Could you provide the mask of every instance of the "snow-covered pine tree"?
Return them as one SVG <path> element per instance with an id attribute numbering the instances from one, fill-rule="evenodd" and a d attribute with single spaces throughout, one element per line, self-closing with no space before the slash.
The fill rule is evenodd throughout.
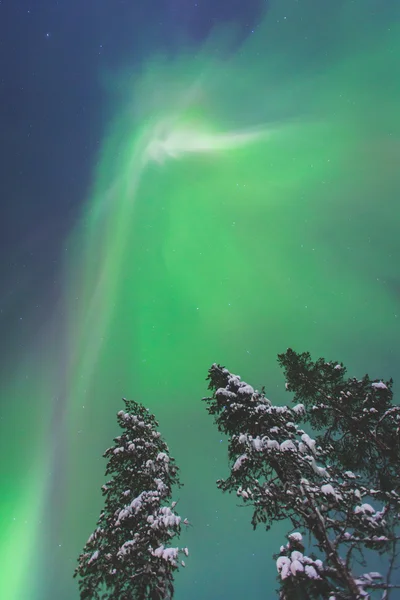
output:
<path id="1" fill-rule="evenodd" d="M 342 363 L 335 361 L 326 362 L 322 357 L 313 363 L 309 353 L 299 354 L 288 348 L 286 353 L 278 355 L 278 361 L 284 371 L 287 391 L 294 392 L 293 403 L 303 403 L 305 410 L 305 419 L 319 434 L 316 439 L 317 443 L 325 447 L 330 446 L 330 460 L 349 469 L 356 469 L 362 474 L 367 484 L 385 491 L 400 491 L 400 407 L 393 405 L 392 381 L 371 380 L 367 374 L 362 379 L 352 378 L 345 378 L 346 370 Z"/>
<path id="2" fill-rule="evenodd" d="M 397 558 L 398 518 L 400 506 L 395 469 L 400 466 L 399 453 L 395 454 L 395 438 L 398 434 L 398 408 L 392 405 L 391 382 L 361 380 L 358 400 L 346 407 L 348 427 L 342 419 L 341 425 L 332 423 L 334 417 L 322 412 L 322 407 L 315 408 L 308 391 L 317 378 L 312 376 L 307 380 L 308 374 L 313 372 L 312 363 L 305 361 L 302 369 L 289 350 L 286 363 L 283 354 L 279 357 L 288 377 L 287 389 L 295 392 L 295 398 L 303 401 L 290 408 L 286 406 L 274 406 L 265 396 L 219 365 L 214 364 L 209 371 L 209 388 L 213 393 L 212 397 L 204 398 L 219 430 L 230 437 L 228 449 L 231 468 L 228 478 L 216 483 L 221 490 L 235 493 L 246 503 L 253 506 L 252 526 L 264 523 L 268 530 L 275 521 L 289 520 L 293 528 L 276 558 L 280 600 L 355 600 L 371 598 L 389 599 L 392 590 L 399 587 L 391 581 Z M 356 380 L 343 381 L 344 367 L 338 363 L 328 363 L 331 388 L 323 387 L 323 374 L 318 381 L 318 390 L 324 389 L 331 398 L 331 405 L 346 406 L 347 399 L 355 396 Z M 346 454 L 346 435 L 374 457 L 375 467 L 356 449 L 354 459 Z M 383 556 L 387 566 L 383 575 L 367 569 L 364 557 L 367 549 L 369 566 L 373 561 L 374 554 Z M 391 449 L 377 442 L 371 450 L 370 446 L 383 428 L 390 433 Z M 320 428 L 315 439 L 299 426 L 303 423 Z M 367 444 L 362 437 L 362 431 L 352 418 L 363 419 L 361 423 L 371 435 Z M 395 486 L 382 487 L 378 472 L 380 468 Z"/>
<path id="3" fill-rule="evenodd" d="M 173 596 L 174 590 L 173 581 L 175 572 L 184 561 L 179 559 L 181 554 L 188 555 L 187 548 L 171 547 L 171 539 L 180 534 L 182 518 L 174 511 L 177 502 L 171 502 L 173 486 L 181 486 L 175 461 L 169 454 L 168 447 L 157 430 L 158 424 L 153 415 L 138 402 L 124 400 L 125 409 L 118 412 L 117 419 L 123 434 L 114 439 L 115 444 L 102 455 L 108 459 L 106 474 L 113 476 L 101 489 L 106 502 L 97 523 L 97 527 L 88 540 L 79 558 L 74 577 L 78 576 L 81 600 L 170 600 Z"/>

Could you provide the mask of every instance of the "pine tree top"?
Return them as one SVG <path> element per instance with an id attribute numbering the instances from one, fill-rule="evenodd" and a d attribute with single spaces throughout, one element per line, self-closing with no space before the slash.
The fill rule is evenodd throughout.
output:
<path id="1" fill-rule="evenodd" d="M 157 430 L 158 424 L 154 416 L 141 404 L 124 399 L 125 409 L 118 412 L 117 419 L 122 433 L 114 439 L 114 445 L 105 451 L 104 456 L 107 460 L 106 474 L 112 477 L 102 488 L 105 504 L 98 521 L 96 529 L 89 538 L 79 559 L 75 575 L 80 577 L 79 586 L 82 599 L 137 600 L 148 598 L 155 600 L 165 600 L 173 597 L 173 576 L 180 563 L 184 566 L 184 561 L 179 559 L 179 554 L 188 555 L 187 549 L 171 546 L 171 539 L 179 536 L 182 524 L 188 524 L 175 511 L 176 501 L 172 501 L 172 488 L 180 486 L 178 469 L 165 441 Z"/>

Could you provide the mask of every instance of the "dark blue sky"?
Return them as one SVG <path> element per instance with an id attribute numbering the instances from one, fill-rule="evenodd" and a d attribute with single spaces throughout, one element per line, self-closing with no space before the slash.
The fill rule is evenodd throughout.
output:
<path id="1" fill-rule="evenodd" d="M 261 0 L 199 0 L 193 3 L 182 0 L 149 0 L 138 2 L 124 0 L 14 1 L 0 1 L 0 206 L 0 334 L 8 338 L 6 350 L 1 344 L 0 360 L 3 366 L 15 358 L 46 314 L 48 307 L 39 305 L 46 287 L 50 305 L 57 296 L 57 277 L 65 239 L 86 199 L 104 127 L 108 119 L 106 94 L 101 85 L 100 73 L 106 69 L 115 70 L 138 63 L 153 53 L 175 54 L 183 38 L 196 44 L 205 38 L 214 24 L 235 22 L 244 38 L 255 27 L 266 4 Z"/>

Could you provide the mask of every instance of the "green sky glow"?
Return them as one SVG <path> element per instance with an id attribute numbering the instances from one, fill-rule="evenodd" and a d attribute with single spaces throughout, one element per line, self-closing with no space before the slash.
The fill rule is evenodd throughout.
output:
<path id="1" fill-rule="evenodd" d="M 163 432 L 184 473 L 180 509 L 195 525 L 186 535 L 193 559 L 177 582 L 177 599 L 223 598 L 224 579 L 231 579 L 230 596 L 276 583 L 271 555 L 282 542 L 281 534 L 251 534 L 248 514 L 215 490 L 214 480 L 226 473 L 225 449 L 199 401 L 205 391 L 204 378 L 212 361 L 222 362 L 258 387 L 265 383 L 271 398 L 280 401 L 284 396 L 274 357 L 288 346 L 345 361 L 357 375 L 369 370 L 372 377 L 397 376 L 399 325 L 399 224 L 400 80 L 399 74 L 400 30 L 387 14 L 373 15 L 374 2 L 363 3 L 363 10 L 341 10 L 339 2 L 316 15 L 310 3 L 277 2 L 262 27 L 237 51 L 221 58 L 223 45 L 217 33 L 196 58 L 187 51 L 173 61 L 155 57 L 137 74 L 125 73 L 113 81 L 123 92 L 104 141 L 94 176 L 93 189 L 78 226 L 69 239 L 63 298 L 53 322 L 63 322 L 62 340 L 49 333 L 41 342 L 47 351 L 32 353 L 8 385 L 13 398 L 36 397 L 31 421 L 37 424 L 20 451 L 29 453 L 25 460 L 18 456 L 8 482 L 16 496 L 15 511 L 26 513 L 30 526 L 11 520 L 6 498 L 0 510 L 15 545 L 23 536 L 30 538 L 18 565 L 10 560 L 7 536 L 0 541 L 0 563 L 7 566 L 8 600 L 26 600 L 26 581 L 41 582 L 32 600 L 54 597 L 70 600 L 78 595 L 70 578 L 77 555 L 94 526 L 101 500 L 99 490 L 105 465 L 100 455 L 116 433 L 115 414 L 124 395 L 145 403 L 159 418 Z M 246 140 L 234 136 L 255 129 L 262 134 Z M 62 410 L 52 408 L 55 396 L 63 398 Z M 17 418 L 17 408 L 9 408 L 9 419 Z M 157 161 L 149 147 L 158 142 Z M 21 383 L 20 373 L 29 372 L 29 381 Z M 204 151 L 192 151 L 196 139 Z"/>

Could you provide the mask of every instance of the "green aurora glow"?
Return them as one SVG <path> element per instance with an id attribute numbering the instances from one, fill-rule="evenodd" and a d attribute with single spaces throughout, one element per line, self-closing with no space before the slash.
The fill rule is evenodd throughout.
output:
<path id="1" fill-rule="evenodd" d="M 126 73 L 113 81 L 121 92 L 96 168 L 92 193 L 77 227 L 69 239 L 63 296 L 53 320 L 10 379 L 6 393 L 13 399 L 4 418 L 12 432 L 23 399 L 28 397 L 26 434 L 10 464 L 0 510 L 3 526 L 0 547 L 4 599 L 11 600 L 71 600 L 78 595 L 71 578 L 76 557 L 94 526 L 101 503 L 100 490 L 105 465 L 100 456 L 116 433 L 115 417 L 122 396 L 132 397 L 154 410 L 181 470 L 185 486 L 180 495 L 180 510 L 194 525 L 184 537 L 192 554 L 186 570 L 177 577 L 177 599 L 234 598 L 276 585 L 272 553 L 280 547 L 284 528 L 252 534 L 248 514 L 215 489 L 214 480 L 226 473 L 225 448 L 199 400 L 205 393 L 204 379 L 211 362 L 222 362 L 256 386 L 265 383 L 271 398 L 285 400 L 274 357 L 288 346 L 345 361 L 353 373 L 397 377 L 399 326 L 399 288 L 400 96 L 400 31 L 398 15 L 388 2 L 322 3 L 326 12 L 310 1 L 296 4 L 288 0 L 274 3 L 263 25 L 236 53 L 222 53 L 225 36 L 216 33 L 199 55 L 186 51 L 173 60 L 153 59 L 137 74 Z M 252 139 L 238 139 L 235 134 L 248 131 L 259 132 Z M 2 445 L 9 446 L 12 433 L 6 432 Z M 196 140 L 204 151 L 191 151 Z"/>

